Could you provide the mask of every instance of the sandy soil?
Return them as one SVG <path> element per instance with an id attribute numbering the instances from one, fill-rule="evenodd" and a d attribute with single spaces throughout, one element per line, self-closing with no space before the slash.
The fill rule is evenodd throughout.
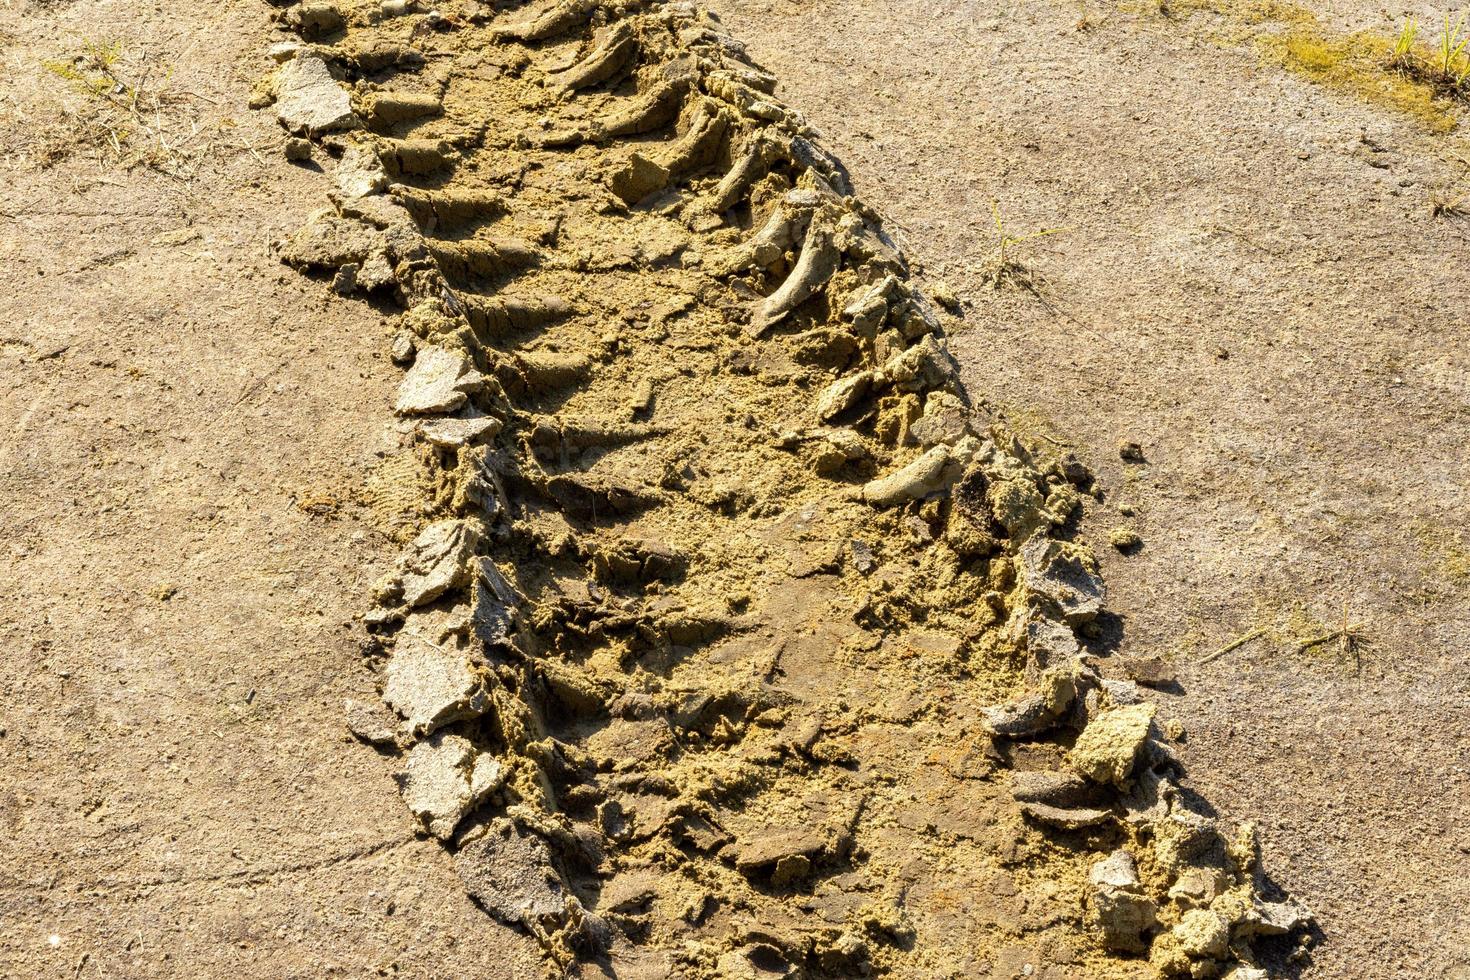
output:
<path id="1" fill-rule="evenodd" d="M 1464 544 L 1455 537 L 1466 502 L 1465 224 L 1429 218 L 1428 192 L 1457 178 L 1456 142 L 1270 67 L 1249 48 L 1211 43 L 1205 19 L 1172 23 L 1117 14 L 1079 35 L 1076 6 L 884 3 L 714 4 L 817 126 L 930 274 L 964 299 L 967 325 L 953 340 L 970 388 L 1098 466 L 1109 500 L 1082 523 L 1104 553 L 1124 650 L 1173 654 L 1183 689 L 1167 706 L 1191 731 L 1184 753 L 1196 786 L 1231 817 L 1259 819 L 1275 877 L 1318 912 L 1325 935 L 1307 977 L 1464 977 L 1467 893 Z M 393 524 L 373 495 L 393 384 L 383 320 L 281 269 L 265 246 L 320 203 L 320 177 L 282 162 L 276 126 L 243 105 L 263 66 L 260 4 L 245 2 L 166 11 L 85 0 L 0 8 L 0 54 L 11 77 L 0 99 L 6 129 L 0 393 L 0 497 L 4 744 L 13 763 L 0 778 L 0 972 L 22 976 L 537 975 L 532 945 L 473 909 L 437 845 L 417 840 L 390 778 L 394 765 L 342 736 L 341 698 L 370 691 L 352 623 L 368 585 L 391 560 Z M 96 133 L 79 135 L 66 113 L 85 97 L 42 66 L 107 35 L 174 65 L 171 102 L 159 169 L 121 166 Z M 991 290 L 982 275 L 993 248 L 991 200 L 1017 232 L 1066 227 L 1019 254 L 1042 278 L 1041 295 Z M 1345 614 L 1368 641 L 1356 653 L 1295 645 Z M 1131 558 L 1108 552 L 1108 529 L 1133 524 L 1145 543 Z M 1199 657 L 1261 626 L 1269 634 L 1206 666 Z M 1353 26 L 1377 22 L 1376 13 L 1339 2 L 1330 14 Z M 1124 464 L 1115 445 L 1142 442 L 1147 464 Z"/>
<path id="2" fill-rule="evenodd" d="M 1192 733 L 1184 754 L 1196 787 L 1225 811 L 1261 822 L 1274 877 L 1315 908 L 1326 936 L 1305 976 L 1374 978 L 1464 976 L 1470 900 L 1465 655 L 1467 637 L 1463 537 L 1470 425 L 1465 327 L 1467 234 L 1463 221 L 1431 218 L 1429 196 L 1462 174 L 1463 143 L 1270 66 L 1251 47 L 1210 43 L 1220 21 L 1204 16 L 1178 21 L 1114 13 L 1090 32 L 1078 32 L 1076 4 L 719 3 L 713 5 L 826 137 L 915 256 L 964 300 L 969 326 L 953 339 L 969 385 L 1097 464 L 1110 499 L 1082 523 L 1103 552 L 1124 650 L 1174 655 L 1183 692 L 1165 701 Z M 991 289 L 982 275 L 995 245 L 990 203 L 997 200 L 1013 234 L 1063 227 L 1022 254 L 1043 281 L 1041 296 Z M 1345 658 L 1333 643 L 1298 655 L 1291 611 L 1298 604 L 1306 620 L 1364 622 L 1365 648 Z M 1376 8 L 1342 3 L 1320 13 L 1331 24 L 1393 30 Z M 1105 547 L 1108 530 L 1132 523 L 1145 543 L 1131 558 Z M 1198 658 L 1263 625 L 1271 634 L 1205 666 Z M 1121 439 L 1143 443 L 1146 465 L 1126 465 L 1115 448 Z"/>

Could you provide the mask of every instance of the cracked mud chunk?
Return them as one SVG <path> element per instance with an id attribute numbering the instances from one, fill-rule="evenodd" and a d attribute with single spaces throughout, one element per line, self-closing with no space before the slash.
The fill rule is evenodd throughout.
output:
<path id="1" fill-rule="evenodd" d="M 501 765 L 493 756 L 479 752 L 469 740 L 457 735 L 440 732 L 419 743 L 409 752 L 405 769 L 400 777 L 404 799 L 410 810 L 434 836 L 443 839 L 451 836 L 465 816 L 504 783 L 504 773 Z"/>
<path id="2" fill-rule="evenodd" d="M 444 413 L 456 410 L 467 402 L 469 393 L 484 383 L 484 376 L 474 370 L 468 359 L 461 353 L 430 345 L 419 351 L 412 366 L 401 382 L 395 403 L 395 410 L 401 414 L 425 414 Z"/>
<path id="3" fill-rule="evenodd" d="M 566 915 L 568 894 L 545 842 L 536 834 L 518 827 L 508 818 L 500 818 L 468 835 L 455 855 L 455 866 L 470 895 L 500 921 L 542 927 L 558 925 Z"/>
<path id="4" fill-rule="evenodd" d="M 302 53 L 285 63 L 279 70 L 276 80 L 276 113 L 281 123 L 291 132 L 315 136 L 326 133 L 357 128 L 361 124 L 353 111 L 348 94 L 332 77 L 325 61 L 317 55 Z"/>
<path id="5" fill-rule="evenodd" d="M 410 731 L 416 734 L 426 734 L 453 721 L 481 715 L 489 705 L 484 676 L 478 671 L 464 652 L 431 642 L 406 631 L 401 636 L 384 670 L 383 699 L 403 717 Z"/>

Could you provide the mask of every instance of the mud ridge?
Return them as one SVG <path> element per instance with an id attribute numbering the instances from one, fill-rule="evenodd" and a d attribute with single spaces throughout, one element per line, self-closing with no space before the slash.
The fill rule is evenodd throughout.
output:
<path id="1" fill-rule="evenodd" d="M 1035 453 L 983 413 L 959 383 L 935 309 L 910 280 L 908 264 L 802 117 L 774 96 L 776 81 L 696 6 L 579 0 L 427 10 L 408 0 L 276 5 L 275 69 L 256 93 L 296 138 L 287 151 L 330 173 L 330 204 L 277 246 L 282 260 L 348 294 L 401 308 L 392 354 L 406 369 L 395 399 L 403 452 L 417 461 L 416 522 L 396 571 L 377 587 L 368 621 L 382 702 L 347 706 L 353 733 L 399 756 L 404 803 L 452 854 L 466 889 L 488 913 L 541 941 L 549 975 L 688 978 L 1031 975 L 1265 977 L 1254 942 L 1299 929 L 1306 912 L 1268 892 L 1250 825 L 1231 829 L 1182 787 L 1170 732 L 1136 683 L 1105 678 L 1102 660 L 1084 650 L 1106 599 L 1093 557 L 1069 533 L 1090 477 L 1081 466 Z"/>

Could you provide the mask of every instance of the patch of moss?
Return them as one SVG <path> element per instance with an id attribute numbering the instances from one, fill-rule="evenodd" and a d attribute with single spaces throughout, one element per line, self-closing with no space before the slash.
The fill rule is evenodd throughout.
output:
<path id="1" fill-rule="evenodd" d="M 1439 575 L 1453 585 L 1462 588 L 1470 585 L 1470 545 L 1466 541 L 1463 532 L 1429 521 L 1420 521 L 1415 523 L 1413 530 L 1419 542 L 1423 554 L 1433 565 Z"/>
<path id="2" fill-rule="evenodd" d="M 1446 134 L 1457 128 L 1459 114 L 1453 102 L 1439 97 L 1434 86 L 1389 68 L 1393 45 L 1388 38 L 1367 31 L 1335 36 L 1323 32 L 1315 26 L 1298 26 L 1281 34 L 1263 37 L 1259 44 L 1265 55 L 1287 69 L 1322 84 L 1350 93 L 1366 102 L 1404 113 L 1415 118 L 1433 133 Z"/>
<path id="3" fill-rule="evenodd" d="M 1223 21 L 1220 40 L 1230 44 L 1254 45 L 1268 62 L 1323 85 L 1350 94 L 1366 102 L 1413 117 L 1434 134 L 1447 134 L 1458 127 L 1460 108 L 1456 100 L 1444 97 L 1443 89 L 1430 80 L 1394 67 L 1394 39 L 1374 31 L 1339 33 L 1324 25 L 1314 11 L 1286 0 L 1159 0 L 1157 10 L 1174 20 L 1194 14 L 1210 14 Z"/>

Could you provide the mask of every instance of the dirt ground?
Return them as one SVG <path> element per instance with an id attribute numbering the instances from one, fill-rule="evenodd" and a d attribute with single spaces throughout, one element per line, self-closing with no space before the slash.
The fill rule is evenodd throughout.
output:
<path id="1" fill-rule="evenodd" d="M 1470 468 L 1470 366 L 1465 347 L 1470 223 L 1431 216 L 1431 196 L 1464 174 L 1462 142 L 1267 64 L 1252 46 L 1216 43 L 1219 17 L 1172 20 L 1113 12 L 1089 32 L 1077 31 L 1077 4 L 750 3 L 719 0 L 713 5 L 805 111 L 928 273 L 964 300 L 967 324 L 951 341 L 971 387 L 1097 465 L 1109 499 L 1082 522 L 1099 547 L 1126 651 L 1172 654 L 1183 690 L 1163 703 L 1191 732 L 1184 754 L 1194 785 L 1224 811 L 1261 822 L 1272 875 L 1317 912 L 1325 937 L 1307 977 L 1462 977 L 1470 967 L 1469 739 L 1465 729 L 1467 616 L 1464 524 Z M 1040 295 L 992 289 L 982 276 L 995 246 L 992 200 L 1014 235 L 1063 227 L 1022 253 L 1041 279 Z M 1395 27 L 1375 6 L 1339 3 L 1318 12 L 1342 30 Z M 1297 654 L 1297 643 L 1339 625 L 1345 612 L 1366 640 L 1357 655 L 1331 643 Z M 1105 545 L 1110 529 L 1132 524 L 1145 543 L 1129 558 Z M 1205 666 L 1199 658 L 1264 625 L 1273 632 Z M 1126 465 L 1115 448 L 1122 439 L 1142 443 L 1146 464 Z"/>
<path id="2" fill-rule="evenodd" d="M 1182 689 L 1164 705 L 1190 732 L 1183 754 L 1195 787 L 1231 817 L 1259 820 L 1273 877 L 1317 912 L 1325 935 L 1306 977 L 1463 977 L 1470 968 L 1465 704 L 1467 379 L 1464 346 L 1466 224 L 1430 217 L 1429 196 L 1458 179 L 1456 139 L 1266 65 L 1250 45 L 1218 43 L 1205 16 L 1176 21 L 1115 12 L 1080 34 L 1074 6 L 885 3 L 714 4 L 824 135 L 915 258 L 964 301 L 965 324 L 952 340 L 970 389 L 1096 465 L 1109 498 L 1082 521 L 1105 560 L 1123 650 L 1172 655 Z M 469 903 L 438 845 L 417 839 L 390 777 L 395 765 L 343 736 L 340 701 L 372 689 L 358 656 L 361 597 L 397 551 L 378 499 L 393 385 L 384 320 L 284 270 L 265 247 L 321 203 L 320 176 L 282 161 L 276 124 L 244 104 L 263 67 L 262 5 L 246 2 L 167 9 L 84 0 L 0 6 L 0 55 L 6 67 L 0 351 L 1 634 L 5 650 L 0 725 L 12 763 L 0 779 L 0 968 L 14 976 L 539 976 L 536 951 Z M 48 67 L 112 36 L 130 58 L 171 63 L 166 111 L 128 124 L 131 133 L 80 131 L 70 116 L 90 99 Z M 1039 276 L 1039 296 L 983 281 L 994 246 L 992 200 L 1015 233 L 1065 228 L 1017 252 Z M 1296 648 L 1344 619 L 1362 624 L 1360 645 Z M 1378 12 L 1342 4 L 1318 12 L 1348 27 L 1384 23 Z M 1128 558 L 1107 548 L 1107 532 L 1128 523 L 1144 540 Z M 1260 628 L 1266 633 L 1206 666 L 1200 657 Z M 1119 440 L 1141 442 L 1146 463 L 1120 460 Z"/>
<path id="3" fill-rule="evenodd" d="M 0 489 L 4 550 L 0 576 L 5 774 L 0 780 L 0 974 L 10 977 L 540 976 L 532 945 L 474 909 L 436 845 L 416 839 L 385 760 L 344 736 L 342 698 L 371 691 L 353 627 L 366 588 L 395 551 L 360 494 L 378 465 L 392 383 L 385 331 L 369 310 L 323 303 L 320 288 L 283 269 L 265 246 L 319 202 L 318 176 L 283 162 L 276 125 L 243 105 L 260 67 L 261 8 L 253 3 L 201 4 L 184 13 L 109 2 L 18 6 L 0 12 L 6 127 L 0 392 Z M 40 67 L 107 36 L 176 66 L 169 89 L 193 94 L 167 118 L 165 139 L 181 141 L 176 178 L 142 166 L 127 171 L 88 145 L 39 170 L 35 157 L 76 137 L 61 112 L 85 100 Z"/>

